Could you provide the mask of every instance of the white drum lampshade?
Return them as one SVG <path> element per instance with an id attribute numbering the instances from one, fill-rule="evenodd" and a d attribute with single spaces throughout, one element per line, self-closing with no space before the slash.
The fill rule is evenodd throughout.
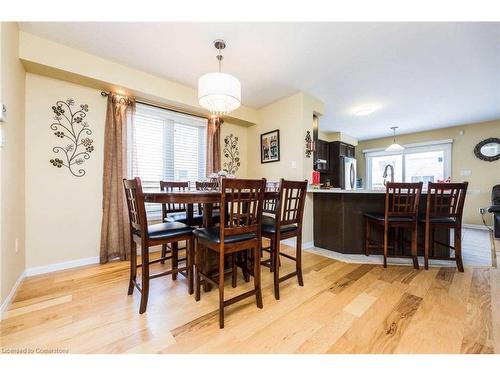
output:
<path id="1" fill-rule="evenodd" d="M 241 85 L 239 80 L 235 77 L 231 75 L 219 72 L 205 74 L 200 77 L 198 83 L 198 96 L 199 104 L 204 108 L 208 110 L 215 115 L 223 115 L 235 110 L 241 105 Z"/>

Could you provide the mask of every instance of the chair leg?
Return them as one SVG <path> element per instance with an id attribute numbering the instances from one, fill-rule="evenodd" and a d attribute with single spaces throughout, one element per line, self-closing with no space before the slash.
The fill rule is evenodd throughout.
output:
<path id="1" fill-rule="evenodd" d="M 194 248 L 195 256 L 195 300 L 198 301 L 200 300 L 200 296 L 201 282 L 200 278 L 201 256 L 202 249 L 200 247 L 197 240 L 195 240 L 195 250 Z"/>
<path id="2" fill-rule="evenodd" d="M 188 269 L 187 271 L 188 279 L 189 290 L 189 294 L 192 295 L 194 291 L 193 271 L 194 255 L 194 238 L 192 238 L 186 242 L 186 256 L 187 260 L 186 261 Z"/>
<path id="3" fill-rule="evenodd" d="M 369 256 L 369 245 L 370 239 L 369 241 L 370 231 L 370 223 L 368 219 L 366 217 L 365 220 L 365 255 L 368 256 Z"/>
<path id="4" fill-rule="evenodd" d="M 224 328 L 224 255 L 223 253 L 219 253 L 219 278 L 218 282 L 219 292 L 219 325 L 221 329 Z"/>
<path id="5" fill-rule="evenodd" d="M 411 229 L 412 231 L 411 249 L 413 261 L 413 265 L 415 269 L 419 269 L 418 258 L 417 250 L 418 232 L 418 224 L 415 224 L 415 227 Z"/>
<path id="6" fill-rule="evenodd" d="M 131 246 L 131 250 L 130 271 L 130 278 L 129 282 L 128 295 L 132 295 L 134 290 L 134 281 L 136 280 L 137 268 L 137 245 L 135 241 L 132 241 Z"/>
<path id="7" fill-rule="evenodd" d="M 162 258 L 166 257 L 167 251 L 167 244 L 163 244 L 162 247 L 161 256 Z M 165 260 L 163 260 L 159 263 L 164 264 L 165 264 Z"/>
<path id="8" fill-rule="evenodd" d="M 271 238 L 270 241 L 270 263 L 269 272 L 271 272 L 272 273 L 274 269 L 275 255 L 274 251 L 273 250 L 275 246 L 275 242 L 273 238 Z"/>
<path id="9" fill-rule="evenodd" d="M 454 228 L 454 239 L 455 255 L 457 266 L 459 272 L 464 272 L 461 249 L 461 228 Z"/>
<path id="10" fill-rule="evenodd" d="M 384 249 L 383 247 L 384 254 L 383 267 L 386 268 L 387 268 L 387 264 L 388 246 L 388 225 L 386 222 L 384 225 Z"/>
<path id="11" fill-rule="evenodd" d="M 174 271 L 178 269 L 178 242 L 174 242 L 171 244 L 172 252 L 172 270 L 175 272 L 172 272 L 172 280 L 176 280 L 177 278 L 177 271 Z"/>
<path id="12" fill-rule="evenodd" d="M 139 309 L 140 315 L 146 311 L 148 301 L 149 291 L 149 249 L 145 243 L 141 243 L 141 258 L 142 268 L 141 266 L 142 272 L 142 282 L 141 286 L 142 290 L 141 294 L 140 311 Z"/>
<path id="13" fill-rule="evenodd" d="M 296 239 L 296 269 L 298 280 L 299 285 L 302 286 L 304 285 L 303 281 L 302 266 L 302 237 L 300 233 L 299 233 Z"/>
<path id="14" fill-rule="evenodd" d="M 254 287 L 256 295 L 256 303 L 258 308 L 263 308 L 262 296 L 261 287 L 260 263 L 260 259 L 259 255 L 261 250 L 259 245 L 259 247 L 252 249 L 254 254 L 253 258 L 254 272 Z"/>
<path id="15" fill-rule="evenodd" d="M 280 244 L 281 243 L 277 242 L 274 247 L 274 249 L 271 249 L 271 253 L 274 258 L 273 267 L 274 267 L 273 271 L 274 275 L 274 291 L 275 299 L 278 300 L 280 299 L 279 286 L 279 263 L 278 259 L 279 259 Z"/>
<path id="16" fill-rule="evenodd" d="M 241 252 L 242 262 L 243 266 L 242 269 L 245 282 L 249 282 L 250 280 L 250 276 L 248 270 L 248 250 L 244 250 L 246 251 Z"/>
<path id="17" fill-rule="evenodd" d="M 237 253 L 233 253 L 231 256 L 232 268 L 232 286 L 234 289 L 237 285 L 237 266 L 236 259 Z"/>
<path id="18" fill-rule="evenodd" d="M 429 251 L 430 231 L 430 226 L 427 220 L 425 223 L 425 227 L 424 246 L 424 266 L 425 270 L 429 270 Z"/>

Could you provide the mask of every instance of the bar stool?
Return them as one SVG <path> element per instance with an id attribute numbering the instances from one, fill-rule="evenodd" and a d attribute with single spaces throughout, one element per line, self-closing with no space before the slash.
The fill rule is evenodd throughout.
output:
<path id="1" fill-rule="evenodd" d="M 194 234 L 196 239 L 195 282 L 195 300 L 200 301 L 200 285 L 203 280 L 219 288 L 219 322 L 220 328 L 224 328 L 224 308 L 241 300 L 255 295 L 257 307 L 263 308 L 260 275 L 261 220 L 263 199 L 265 188 L 265 179 L 260 180 L 238 179 L 223 179 L 221 189 L 221 207 L 228 207 L 227 212 L 228 217 L 226 219 L 226 209 L 221 209 L 221 219 L 219 227 L 195 229 Z M 247 251 L 248 248 L 252 250 L 254 284 L 254 289 L 224 301 L 224 279 L 225 269 L 224 265 L 225 255 L 231 255 L 238 252 Z M 218 280 L 214 279 L 203 271 L 201 261 L 201 246 L 218 254 L 219 259 L 218 274 Z"/>
<path id="2" fill-rule="evenodd" d="M 270 250 L 271 256 L 270 261 L 263 261 L 262 264 L 271 268 L 274 274 L 274 291 L 275 299 L 280 300 L 279 284 L 287 279 L 297 276 L 299 286 L 303 286 L 302 263 L 301 257 L 302 247 L 302 225 L 306 191 L 307 191 L 307 181 L 288 181 L 281 178 L 278 188 L 278 195 L 276 200 L 267 202 L 267 212 L 273 213 L 273 216 L 263 215 L 262 222 L 262 236 L 271 240 Z M 292 238 L 296 237 L 296 252 L 295 257 L 280 251 L 280 240 Z M 280 255 L 295 262 L 295 271 L 280 277 L 279 266 L 280 268 Z M 269 186 L 268 189 L 276 189 L 276 186 Z"/>
<path id="3" fill-rule="evenodd" d="M 124 179 L 123 181 L 129 216 L 130 225 L 131 247 L 131 262 L 128 295 L 132 294 L 135 286 L 141 294 L 140 310 L 140 314 L 145 313 L 148 300 L 150 280 L 158 277 L 170 275 L 176 275 L 180 273 L 188 279 L 188 286 L 189 294 L 193 294 L 193 268 L 194 246 L 193 228 L 182 223 L 178 222 L 173 222 L 149 225 L 147 222 L 143 191 L 140 178 L 137 177 L 130 180 Z M 176 243 L 179 241 L 187 241 L 187 246 L 186 263 L 184 267 L 178 267 L 178 263 L 174 263 L 174 259 L 178 259 L 176 247 L 172 247 L 172 256 L 162 256 L 158 259 L 149 261 L 149 247 L 171 243 Z M 155 274 L 150 275 L 150 265 L 155 263 L 162 262 L 168 259 L 172 259 L 172 266 L 170 270 Z M 141 243 L 141 264 L 137 265 L 137 242 Z M 142 268 L 142 281 L 140 286 L 136 280 L 137 268 Z"/>
<path id="4" fill-rule="evenodd" d="M 464 272 L 461 250 L 462 217 L 468 182 L 461 183 L 429 183 L 427 192 L 426 211 L 425 217 L 419 221 L 425 225 L 424 266 L 428 270 L 429 254 L 430 247 L 431 248 L 434 259 L 438 259 L 455 260 L 458 268 L 459 272 Z M 454 246 L 434 240 L 434 232 L 436 228 L 454 229 Z M 455 251 L 455 257 L 443 258 L 434 258 L 434 246 L 435 242 Z"/>
<path id="5" fill-rule="evenodd" d="M 419 268 L 417 253 L 418 229 L 418 215 L 419 203 L 423 182 L 416 183 L 387 183 L 386 187 L 385 208 L 385 213 L 364 213 L 365 225 L 365 253 L 368 257 L 370 248 L 380 248 L 380 243 L 373 243 L 370 237 L 371 225 L 382 226 L 384 231 L 383 240 L 383 244 L 384 260 L 383 264 L 385 269 L 387 266 L 389 230 L 394 228 L 411 230 L 411 256 L 413 260 L 413 265 L 415 269 Z"/>

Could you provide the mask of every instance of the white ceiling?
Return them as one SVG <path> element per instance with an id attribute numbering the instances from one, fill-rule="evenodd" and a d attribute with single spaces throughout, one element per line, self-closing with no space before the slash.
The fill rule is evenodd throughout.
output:
<path id="1" fill-rule="evenodd" d="M 305 91 L 324 101 L 326 113 L 320 120 L 320 129 L 326 131 L 341 131 L 361 139 L 366 139 L 391 135 L 390 126 L 398 125 L 401 133 L 405 133 L 500 118 L 500 23 L 80 23 L 37 23 L 21 23 L 21 29 L 81 50 L 195 87 L 199 76 L 218 68 L 212 41 L 218 38 L 224 38 L 228 45 L 224 53 L 223 71 L 235 75 L 242 81 L 242 104 L 257 108 L 299 91 Z M 378 110 L 369 116 L 354 116 L 353 110 L 368 104 L 379 106 Z"/>

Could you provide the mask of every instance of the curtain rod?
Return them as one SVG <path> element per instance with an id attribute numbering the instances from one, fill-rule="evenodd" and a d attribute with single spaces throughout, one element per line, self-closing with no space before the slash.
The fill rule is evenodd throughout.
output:
<path id="1" fill-rule="evenodd" d="M 151 106 L 156 108 L 168 110 L 174 112 L 181 114 L 202 118 L 209 120 L 209 118 L 205 116 L 203 116 L 196 114 L 183 111 L 176 109 L 170 108 L 166 106 L 163 106 L 159 105 L 139 99 L 135 99 L 136 103 L 138 103 Z M 104 91 L 101 91 L 101 96 L 106 97 L 108 96 L 112 93 Z"/>

